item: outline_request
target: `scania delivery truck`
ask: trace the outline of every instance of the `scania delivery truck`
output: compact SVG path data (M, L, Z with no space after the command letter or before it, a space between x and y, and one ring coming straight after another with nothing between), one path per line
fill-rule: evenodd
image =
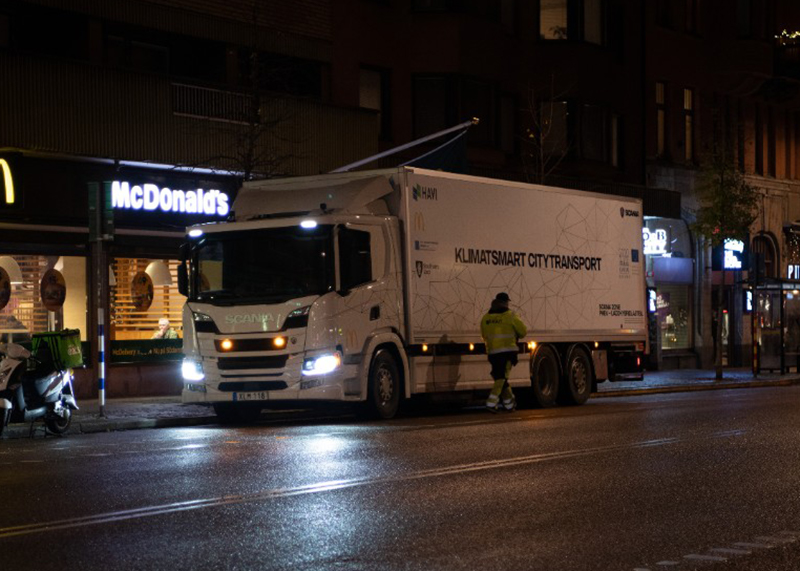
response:
M642 204L636 199L403 167L395 169L246 182L235 199L229 221L190 227L183 249L179 281L187 300L184 310L183 402L212 404L221 420L254 420L263 408L351 401L376 418L393 418L402 400L419 394L488 391L493 383L478 324L498 292L506 292L529 333L519 344L519 361L509 381L519 395L540 406L584 403L600 381L641 377L647 337L645 266L642 250Z

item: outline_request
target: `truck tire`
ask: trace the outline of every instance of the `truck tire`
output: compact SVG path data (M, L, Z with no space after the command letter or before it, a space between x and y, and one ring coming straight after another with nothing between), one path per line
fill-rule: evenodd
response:
M228 403L214 403L213 408L219 420L220 424L232 425L249 424L254 424L260 417L262 408L257 405L247 405Z
M364 411L367 417L386 420L395 417L399 407L402 386L400 375L395 360L387 350L379 350L374 357L370 366L368 381L368 393Z
M547 346L541 346L537 351L532 361L531 368L531 392L533 397L534 403L543 408L555 406L559 390L560 369L557 355L554 350Z
M593 379L591 358L583 348L575 346L570 351L567 361L565 373L560 388L558 400L560 404L571 405L583 405L588 399L592 390Z

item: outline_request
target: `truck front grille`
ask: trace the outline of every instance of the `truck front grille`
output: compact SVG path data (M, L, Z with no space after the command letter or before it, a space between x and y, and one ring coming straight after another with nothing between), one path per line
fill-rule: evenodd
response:
M289 355L279 355L277 356L241 357L219 357L217 364L219 370L233 370L256 369L281 369L285 367Z
M287 384L282 381L241 381L237 382L223 382L219 384L219 391L234 391L238 392L257 391L265 391L282 390L287 388Z

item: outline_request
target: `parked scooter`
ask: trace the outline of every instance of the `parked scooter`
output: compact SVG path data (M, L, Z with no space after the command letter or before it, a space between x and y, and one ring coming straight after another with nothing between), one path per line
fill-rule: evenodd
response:
M0 436L9 422L30 422L43 418L48 430L56 434L62 434L68 430L72 417L72 411L78 409L72 386L73 373L65 361L76 361L72 359L64 359L59 354L59 334L45 334L38 339L34 334L34 354L23 346L14 343L0 344ZM80 346L78 340L78 356L80 356ZM72 352L76 351L72 345Z

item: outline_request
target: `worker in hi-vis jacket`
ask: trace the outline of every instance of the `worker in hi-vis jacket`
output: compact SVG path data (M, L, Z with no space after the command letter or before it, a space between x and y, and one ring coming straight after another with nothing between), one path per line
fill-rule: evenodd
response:
M493 412L500 410L500 401L502 397L502 409L512 412L516 407L516 400L508 382L508 378L511 368L517 364L518 346L518 340L526 335L527 331L526 327L515 313L509 309L510 298L507 293L503 292L498 294L492 302L490 310L481 320L481 334L486 346L486 350L491 368L491 375L494 380L494 384L486 403L487 409Z

